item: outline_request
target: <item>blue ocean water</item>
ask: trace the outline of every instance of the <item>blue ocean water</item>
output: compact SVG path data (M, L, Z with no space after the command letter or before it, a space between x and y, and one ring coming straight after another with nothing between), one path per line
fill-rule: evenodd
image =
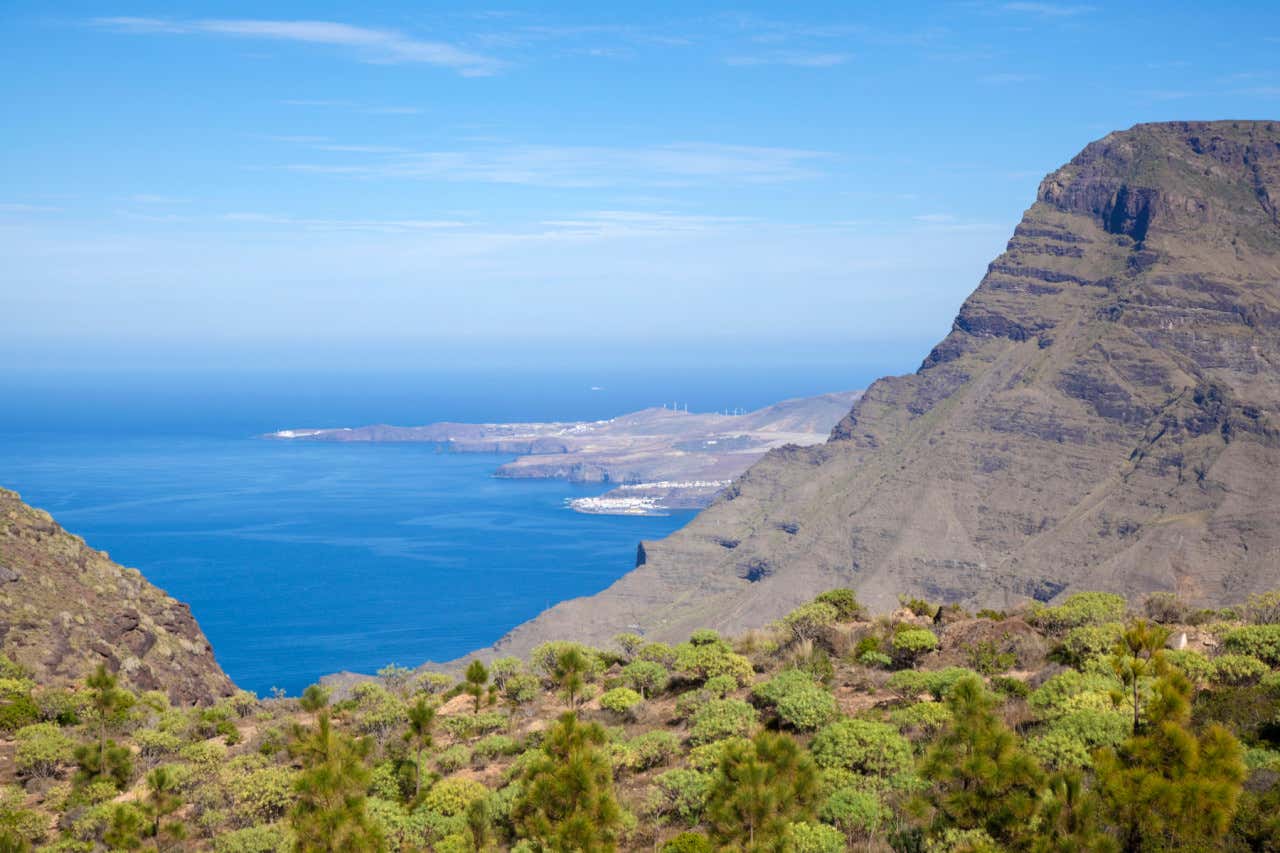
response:
M238 375L26 378L0 380L0 395L12 404L0 421L0 483L53 514L62 525L191 605L225 670L241 687L264 693L277 686L294 694L323 674L343 670L371 672L391 662L412 667L426 660L447 660L486 645L556 601L599 591L633 566L638 541L664 536L687 522L691 512L653 518L585 516L566 509L565 499L604 491L560 482L499 480L490 475L508 456L450 454L424 444L353 445L262 441L253 436L283 427L457 421L603 418L669 400L704 410L765 405L785 397L858 387L871 377L837 369L803 376L724 371L682 375L456 374L305 376Z

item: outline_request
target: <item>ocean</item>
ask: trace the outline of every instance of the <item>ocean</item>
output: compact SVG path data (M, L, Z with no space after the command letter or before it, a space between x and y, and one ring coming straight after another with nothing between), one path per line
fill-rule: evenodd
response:
M863 386L874 371L837 368L804 372L744 370L526 373L238 374L6 377L0 384L7 408L0 423L0 485L19 491L27 502L49 511L62 525L190 605L224 669L240 687L264 694L278 687L294 695L326 673L448 660L492 643L508 630L558 601L599 591L633 567L638 541L662 537L686 523L692 512L652 518L581 515L566 508L566 499L601 493L606 487L495 479L491 472L510 456L453 454L425 444L336 444L265 441L254 436L278 429L388 423L597 419L667 402L701 410L759 407L784 398Z

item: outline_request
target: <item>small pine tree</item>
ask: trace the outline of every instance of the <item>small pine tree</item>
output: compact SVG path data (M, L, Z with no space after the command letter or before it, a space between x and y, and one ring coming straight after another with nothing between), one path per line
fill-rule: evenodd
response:
M89 703L98 734L99 754L105 750L107 742L107 729L111 722L126 712L134 703L133 695L119 688L117 678L107 670L104 664L99 664L94 673L86 679L90 699Z
M1101 803L1096 793L1085 786L1082 773L1072 770L1056 774L1050 779L1042 795L1036 825L1036 833L1030 844L1031 853L1076 853L1081 850L1090 853L1115 853L1120 847L1105 831L1101 816Z
M1149 851L1214 849L1226 832L1234 814L1246 774L1241 746L1224 727L1213 723L1197 735L1190 728L1190 682L1179 671L1173 669L1156 682L1144 729L1117 748L1100 750L1095 761L1100 797L1125 853Z
M1111 657L1111 667L1126 689L1123 700L1131 704L1134 734L1138 733L1141 723L1141 687L1144 681L1164 674L1168 669L1163 652L1170 631L1160 626L1139 618L1126 628Z
M465 691L474 698L474 712L478 715L481 705L481 700L485 692L485 686L489 678L489 671L479 659L472 661L465 672Z
M182 799L178 792L177 780L167 766L160 766L147 775L147 795L145 803L145 812L150 821L143 834L152 839L158 853L167 847L184 839L186 834L184 825L177 821L166 820L184 805Z
M555 659L554 674L571 709L576 709L577 699L585 686L585 678L588 667L588 661L581 651L575 647L571 647L561 652Z
M956 682L947 700L952 720L927 754L920 768L921 775L933 784L923 797L925 805L933 811L933 830L983 830L998 841L1009 843L1025 833L1034 814L1043 774L1035 760L1022 750L1016 738L996 712L997 699L990 694L977 676L968 676Z
M371 776L368 766L371 743L367 738L353 739L333 729L327 712L320 712L314 730L294 731L299 735L292 747L292 752L302 760L304 767L295 784L296 802L290 814L290 823L295 837L294 848L299 853L367 853L381 849L382 838L365 811L366 792Z
M769 851L786 849L790 822L812 819L816 807L820 781L816 765L791 737L762 731L752 741L732 743L724 749L707 797L706 817L714 839L725 847L750 851Z
M436 717L436 708L424 697L419 697L415 704L408 709L409 726L404 736L406 741L414 751L415 759L415 799L421 795L421 778L422 752L433 745L432 732Z
M602 748L608 739L599 724L582 724L571 711L561 716L548 732L541 751L527 767L522 777L522 789L513 806L512 819L519 837L529 840L538 849L595 852L615 850L621 814L614 792L611 765Z

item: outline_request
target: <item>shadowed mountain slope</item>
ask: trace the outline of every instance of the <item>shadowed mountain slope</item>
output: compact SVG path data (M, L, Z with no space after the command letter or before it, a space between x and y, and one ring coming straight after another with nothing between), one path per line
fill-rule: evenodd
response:
M207 703L234 692L234 686L216 662L210 645L187 607L149 583L137 570L120 566L76 536L65 532L47 513L24 504L16 493L0 488L0 651L32 672L39 684L65 685L80 681L101 663L136 690L161 690L178 704Z
M1231 602L1280 580L1280 122L1144 124L1097 141L1045 179L1007 247L960 310L952 329L913 374L875 382L822 446L773 450L681 532L641 547L637 569L597 596L565 602L508 635L498 648L519 652L546 638L568 636L599 640L630 625L665 640L704 626L736 631L771 620L826 588L852 585L873 608L887 608L901 592L972 605L1004 605L1028 598L1047 600L1071 589L1104 589L1135 596L1168 589L1203 603Z

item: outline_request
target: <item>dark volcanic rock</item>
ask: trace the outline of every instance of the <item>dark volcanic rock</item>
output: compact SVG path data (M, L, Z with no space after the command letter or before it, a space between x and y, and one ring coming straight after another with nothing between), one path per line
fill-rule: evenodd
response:
M1280 223L1280 122L1144 124L1093 143L1042 182L1038 196L945 337L912 376L882 378L870 387L822 446L770 452L686 528L662 541L645 543L645 563L599 596L564 603L509 635L501 645L517 652L551 636L601 640L632 622L659 639L678 638L701 626L733 631L767 622L828 587L853 586L872 607L888 609L902 592L997 607L1092 588L1138 596L1169 589L1203 604L1231 602L1280 583Z
M176 704L208 703L234 692L234 686L218 665L208 642L187 607L147 582L138 571L120 566L56 524L47 514L24 504L14 492L0 489L0 651L32 671L41 684L64 684L80 680L102 662L136 690L164 690Z

